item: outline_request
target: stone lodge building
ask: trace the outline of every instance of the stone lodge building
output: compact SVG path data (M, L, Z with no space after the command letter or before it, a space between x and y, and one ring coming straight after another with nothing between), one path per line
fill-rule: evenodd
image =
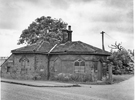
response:
M6 78L19 79L37 79L46 80L52 78L50 77L54 77L60 73L67 73L71 74L82 73L86 73L91 74L94 69L94 73L97 75L97 79L100 80L102 79L102 59L106 59L110 54L106 51L102 50L98 48L82 42L80 41L72 41L72 32L70 26L69 29L66 29L63 31L68 33L68 39L67 41L62 43L63 44L57 44L53 46L50 45L49 42L43 41L17 49L11 51L12 53L12 55L3 63L1 72L1 76Z

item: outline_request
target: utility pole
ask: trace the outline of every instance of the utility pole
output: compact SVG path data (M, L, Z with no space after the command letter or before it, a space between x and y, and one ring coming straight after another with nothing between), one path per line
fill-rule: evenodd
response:
M103 31L101 32L102 36L102 49L105 50L104 45L104 33L106 32Z

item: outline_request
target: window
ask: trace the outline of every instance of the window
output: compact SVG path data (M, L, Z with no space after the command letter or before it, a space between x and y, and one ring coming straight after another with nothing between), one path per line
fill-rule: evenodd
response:
M28 61L25 60L21 62L21 64L24 68L28 66Z
M80 66L85 66L85 62L83 61L81 61L80 64Z
M20 60L21 66L24 68L29 68L29 61L24 55Z
M7 72L10 72L10 66L7 66Z
M79 66L79 61L76 61L74 66Z
M84 73L85 71L85 61L83 61L79 59L80 60L78 60L74 62L74 66L75 70L74 69L75 73Z

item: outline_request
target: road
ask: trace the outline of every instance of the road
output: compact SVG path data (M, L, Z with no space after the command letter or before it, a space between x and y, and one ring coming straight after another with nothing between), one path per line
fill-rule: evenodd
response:
M82 87L70 87L66 88L54 87L32 87L20 85L11 84L7 83L1 83L1 100L134 100L134 82L134 78L132 78L128 80L118 84L110 85L82 85Z

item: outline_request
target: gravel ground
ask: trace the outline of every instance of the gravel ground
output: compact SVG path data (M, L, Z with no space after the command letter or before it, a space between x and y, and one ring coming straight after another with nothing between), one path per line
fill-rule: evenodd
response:
M118 84L108 85L82 85L82 87L73 87L65 88L53 87L49 88L45 87L44 88L38 87L32 87L20 85L11 84L7 83L2 83L1 86L1 100L134 100L134 79L133 77L128 80L125 81Z

